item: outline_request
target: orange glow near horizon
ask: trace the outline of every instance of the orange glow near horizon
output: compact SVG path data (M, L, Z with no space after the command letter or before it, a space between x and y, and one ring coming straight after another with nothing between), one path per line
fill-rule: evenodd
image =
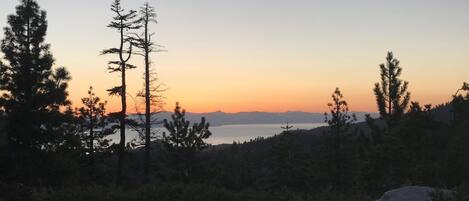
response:
M226 1L214 3L207 0L193 1L153 0L158 13L158 24L152 26L152 31L157 33L155 39L167 52L152 54L151 60L160 80L168 90L164 93L167 111L172 111L177 100L187 111L198 113L220 111L232 113L253 111L280 112L292 111L327 112L332 93L336 87L340 88L352 111L373 112L377 110L372 88L379 79L379 64L384 62L387 50L393 51L403 67L402 79L410 82L409 90L412 94L412 101L435 105L447 102L464 81L468 81L469 69L467 62L469 51L469 18L467 12L469 1L404 1L383 7L382 2L370 0L352 1L300 0L292 2L263 0L251 1ZM96 94L109 102L107 112L120 111L120 101L118 97L109 97L105 90L119 84L119 73L107 73L107 61L116 58L99 55L100 50L118 45L118 33L106 27L112 17L108 1L85 0L79 1L47 0L37 0L42 9L46 9L49 27L46 40L51 46L51 51L56 59L56 66L66 66L73 78L69 87L69 97L75 107L81 107L81 98L87 95L88 86L93 86ZM143 86L143 59L137 55L130 61L139 68L128 71L128 113L135 113L133 97ZM0 8L0 27L6 27L6 15L14 12L17 1L5 1ZM136 9L148 0L123 0L125 8ZM0 32L0 40L4 34Z
M280 112L297 111L321 113L328 112L327 102L330 102L329 97L322 97L322 98L314 99L311 103L297 102L287 102L289 101L273 103L264 103L261 101L257 101L245 103L232 103L232 104L224 102L209 102L206 104L199 102L201 101L184 99L166 103L164 109L166 111L173 111L176 102L180 102L182 107L189 112L198 113L204 113L221 111L227 113L250 112ZM349 97L348 101L350 109L354 112L368 112L372 113L377 112L376 105L374 98L370 96L363 101L359 99L366 98L362 96L357 96L355 100ZM120 103L118 98L112 98L107 108L107 112L115 112L120 111ZM428 101L422 101L423 104L432 104L433 106L444 103L450 100L450 96L446 99L439 97L429 97L434 101L429 101L427 97L423 97ZM137 111L133 105L129 106L128 113L135 113ZM80 108L81 104L75 104L73 105ZM323 104L318 102L323 99ZM79 100L72 102L78 103ZM141 113L144 110L140 110ZM286 104L288 108L285 107Z
M261 86L253 87L248 89L244 87L239 88L231 87L220 83L222 93L215 89L205 89L194 91L193 90L198 88L197 84L181 85L181 89L176 89L169 87L165 93L164 91L165 101L164 111L172 111L176 102L180 102L183 108L190 112L201 113L220 111L228 113L247 112L259 111L266 112L281 112L294 111L315 112L322 113L328 111L327 103L331 101L330 97L335 87L321 88L314 88L314 86L294 89L294 86L279 86L269 85L274 88L269 90L268 86ZM357 112L368 112L372 113L377 111L371 83L370 87L341 87L344 97L347 101L351 110ZM426 90L417 90L413 87L411 82L412 101L417 101L423 104L429 104L436 105L444 103L450 100L452 94L450 90L445 94L445 89L452 86L442 87L439 94L430 89ZM103 99L108 101L108 112L113 112L120 111L120 97L108 97L100 84L101 90L96 93ZM135 106L134 98L129 96L127 113L135 113L137 110ZM135 86L142 86L141 81L137 79L129 83L129 91L136 93L137 89ZM80 96L76 93L71 93L71 99L74 105L80 107ZM79 91L86 87L77 87L72 84L70 91ZM416 93L412 91L420 91L420 93ZM455 88L460 85L455 85ZM138 103L142 106L141 102Z

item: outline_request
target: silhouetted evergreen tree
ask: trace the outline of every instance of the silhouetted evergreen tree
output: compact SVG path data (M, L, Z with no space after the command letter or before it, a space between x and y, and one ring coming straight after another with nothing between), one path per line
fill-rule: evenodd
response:
M347 131L353 126L356 121L356 117L354 114L350 114L350 113L347 102L343 99L343 95L340 90L339 88L336 88L334 92L331 97L332 97L333 102L332 103L328 103L328 107L330 108L330 114L327 113L325 114L326 118L326 122L335 133L343 133Z
M199 151L206 148L209 145L204 141L211 136L211 132L209 130L209 123L202 117L200 123L196 123L191 127L189 121L185 120L185 110L180 107L179 103L177 103L173 114L171 117L173 121L164 120L164 126L169 133L163 132L163 139L168 148L175 151L185 150L194 151Z
M120 125L120 140L118 154L118 165L116 179L116 184L120 185L122 181L122 171L124 163L125 147L125 141L127 102L127 94L126 90L127 86L126 81L126 70L135 68L137 67L128 63L132 54L133 39L129 35L128 31L138 29L140 28L139 20L137 17L137 12L133 10L127 11L122 7L120 0L114 0L111 6L111 10L115 15L110 23L108 27L116 30L119 34L119 44L117 48L110 48L102 51L102 54L111 54L118 55L118 60L113 61L109 61L109 70L111 73L116 72L120 72L121 80L121 84L108 90L111 95L117 95L121 97L121 109L120 113L113 115L119 119ZM128 49L124 47L126 44L130 45Z
M350 140L352 138L352 134L351 130L356 121L356 118L354 114L350 114L347 102L343 99L343 95L337 87L332 95L332 103L328 103L330 110L330 114L325 114L327 122L329 126L329 130L326 134L327 149L326 149L330 156L330 164L327 169L332 173L332 186L334 190L343 190L346 186L351 184L351 176L354 173L350 173L353 168L351 160L354 154L350 148L350 143L355 143Z
M294 128L292 127L294 126L289 125L288 121L286 125L281 127L281 129L283 129L285 133L289 133L290 129Z
M453 123L458 124L459 124L464 121L469 119L469 111L467 108L466 101L469 100L469 83L464 82L463 85L456 93L453 97L453 100L451 101L452 119ZM467 94L460 94L460 92L464 92Z
M211 136L211 132L209 130L209 124L203 116L200 123L195 123L190 127L190 122L185 119L185 110L181 109L179 103L177 103L174 112L171 117L173 121L164 120L164 127L169 133L163 132L163 142L170 152L174 153L177 171L178 176L179 176L186 181L190 177L191 169L191 165L194 154L208 147L208 144L204 141Z
M397 126L404 120L404 114L410 102L410 93L407 92L408 86L408 82L401 80L400 77L402 70L400 63L394 56L392 52L388 52L386 59L386 63L380 65L380 72L381 82L375 84L374 91L380 115L386 126L383 126L381 122L373 119L367 116L367 122L368 126L371 130L370 134L373 144L368 150L366 163L369 168L364 171L363 176L364 185L374 193L394 187L404 181L407 174L397 174L405 169L406 157L403 155L405 147L401 141L404 133L401 132L402 127Z
M284 126L285 131L279 135L272 141L271 156L268 160L268 163L271 164L271 175L268 175L268 180L264 182L265 187L277 193L284 194L285 198L291 200L296 196L303 195L301 194L311 190L312 183L314 182L312 172L312 166L309 154L303 149L301 149L301 145L297 142L297 137L291 131L287 131L288 126ZM293 191L298 195L294 195Z
M469 129L469 85L465 82L461 88L458 93L454 95L453 100L450 102L450 106L453 118L451 119L449 131L450 131L450 139L448 143L447 180L447 184L451 186L458 185L469 184L469 171L467 168L469 165L469 137L468 133Z
M38 170L39 158L32 156L44 152L51 152L60 149L66 139L64 135L64 114L59 110L70 103L67 99L68 94L67 90L68 82L71 78L67 70L62 67L53 69L54 59L49 49L50 45L45 42L45 38L48 26L46 18L46 12L40 9L39 5L33 0L23 0L16 8L16 13L8 16L8 26L3 29L5 37L1 42L1 47L6 63L0 65L0 90L2 94L0 101L0 106L5 110L7 123L6 128L8 148L12 172L7 175L16 179L38 179L39 175L33 176L32 171Z
M448 134L444 125L440 122L435 120L432 110L433 110L431 105L420 106L419 102L412 102L408 111L404 118L404 121L398 130L396 136L400 138L399 142L403 147L400 151L400 158L404 159L402 164L399 165L401 169L399 172L399 177L403 180L409 181L413 183L424 183L433 186L443 186L445 177L442 171L442 164L437 162L443 158L446 148L446 142L448 138Z
M294 172L294 162L295 158L293 137L291 136L289 130L293 127L288 125L281 128L285 131L278 136L280 138L275 142L273 143L272 148L272 157L273 155L272 161L274 181L273 180L272 184L279 189L284 190L293 186Z
M150 6L151 5L147 2L140 9L140 22L143 29L143 33L139 35L140 34L135 34L135 39L136 39L134 43L138 48L142 50L142 53L137 53L144 57L145 65L145 70L144 77L145 83L144 92L138 95L145 99L145 109L144 132L144 143L145 145L143 175L145 183L149 181L149 172L151 164L151 159L150 155L151 151L151 130L152 124L155 124L155 121L152 121L151 115L152 115L152 106L160 107L161 101L161 96L158 94L162 92L160 89L160 85L155 82L159 81L155 78L152 79L152 71L151 67L150 54L155 51L155 45L151 37L155 35L149 31L150 23L157 23L156 18L156 13L154 7ZM159 112L160 110L156 111L153 111L155 113Z
M402 72L402 68L400 66L400 62L394 57L392 52L388 52L386 59L386 63L380 65L381 77L381 82L375 84L374 92L381 117L385 119L388 125L388 126L392 126L395 122L401 118L405 111L409 103L410 99L410 93L407 91L408 87L408 82L404 81L399 78Z
M150 164L150 155L151 141L150 136L151 118L150 107L151 102L150 87L150 60L149 55L151 51L152 44L151 40L151 36L148 32L148 26L151 21L155 21L156 14L151 6L147 2L141 10L143 16L144 28L144 33L145 37L143 42L143 46L145 57L145 144L144 175L144 179L147 183L149 178L148 179Z
M110 129L106 128L106 120L107 118L105 110L105 106L108 102L101 102L100 98L96 96L91 86L88 91L88 97L82 98L81 101L84 106L78 109L77 108L78 117L80 121L81 126L82 138L85 142L87 149L88 147L87 154L89 155L91 164L93 167L94 163L94 156L96 151L100 151L98 149L106 148L109 144L109 140L104 139L105 136L112 133ZM97 148L95 144L99 145Z

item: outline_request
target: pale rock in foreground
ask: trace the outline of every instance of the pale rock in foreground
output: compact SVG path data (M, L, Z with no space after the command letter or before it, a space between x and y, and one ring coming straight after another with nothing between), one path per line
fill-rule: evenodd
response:
M406 187L401 188L388 191L378 200L375 201L431 201L433 200L432 195L435 191L435 189L434 188L419 186L410 186ZM441 192L443 196L444 200L437 200L440 201L455 201L454 196L454 192L447 190L443 190L439 192Z

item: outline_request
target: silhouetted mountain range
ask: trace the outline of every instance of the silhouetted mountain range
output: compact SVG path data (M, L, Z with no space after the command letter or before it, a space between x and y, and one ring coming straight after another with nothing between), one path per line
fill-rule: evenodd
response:
M199 122L201 117L205 117L212 126L228 125L245 124L275 124L296 123L323 123L325 118L323 113L315 113L296 111L284 112L280 113L264 112L250 112L228 113L217 111L219 112L201 113L186 113L186 119L192 122ZM163 112L158 114L153 114L162 120L171 118L171 112ZM358 121L364 121L366 113L364 112L355 112ZM371 117L376 117L379 115L372 112ZM136 118L135 114L130 117L132 118Z

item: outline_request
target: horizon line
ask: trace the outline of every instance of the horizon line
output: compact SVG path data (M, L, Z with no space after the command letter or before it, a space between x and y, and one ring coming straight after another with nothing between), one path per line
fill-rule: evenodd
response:
M249 111L229 112L223 112L222 110L207 112L191 112L186 110L186 113L197 114L205 114L218 113L231 114L250 113L268 113L275 114L294 113L303 113L316 114L320 114L322 115L326 112L312 112L297 110L280 112L260 111ZM378 112L374 112L358 111L350 111L350 113L357 113L378 114ZM174 111L170 110L162 110L164 111L155 112L151 112L151 114L160 113L171 113ZM140 113L133 112L131 113L127 113L130 115L137 115ZM144 115L143 111L141 114L142 115Z

